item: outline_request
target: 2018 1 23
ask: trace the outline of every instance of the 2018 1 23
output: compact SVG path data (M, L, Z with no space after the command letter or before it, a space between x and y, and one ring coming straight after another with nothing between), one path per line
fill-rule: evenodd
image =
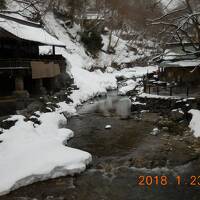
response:
M141 186L168 186L170 183L170 178L167 176L139 176L138 179L138 185ZM175 180L173 181L176 185L180 186L182 185L195 186L199 186L200 188L200 176L195 176L185 177L177 176L173 178Z

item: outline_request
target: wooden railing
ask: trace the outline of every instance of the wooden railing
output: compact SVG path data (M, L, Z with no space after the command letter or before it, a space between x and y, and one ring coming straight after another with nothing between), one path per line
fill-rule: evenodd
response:
M144 92L146 93L159 95L170 96L179 96L179 95L183 96L188 97L194 93L194 91L192 91L192 88L188 86L184 86L168 85L163 85L148 83L144 83Z
M15 69L29 69L31 67L30 63L31 62L26 60L6 59L0 59L0 70Z

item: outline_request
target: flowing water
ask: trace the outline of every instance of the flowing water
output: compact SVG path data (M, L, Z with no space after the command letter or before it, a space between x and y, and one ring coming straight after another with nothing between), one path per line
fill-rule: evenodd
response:
M189 200L200 200L200 186L190 186L185 183L179 186L176 182L176 176L186 177L186 179L192 175L200 175L200 165L198 161L190 162L171 168L166 167L163 163L163 159L160 155L165 156L165 152L161 152L163 143L160 137L156 137L149 134L155 126L151 120L147 121L138 120L138 116L131 114L130 109L131 103L127 97L119 97L114 93L110 93L108 97L103 99L98 99L93 102L89 102L79 109L79 116L74 117L69 120L67 127L71 129L75 132L75 137L67 144L72 147L81 149L91 153L93 157L93 161L87 170L83 173L74 177L66 177L34 184L20 189L0 199L8 200L178 200L182 199ZM159 181L157 185L154 180L149 186L138 186L138 176L165 176L168 178L167 184L163 186ZM151 158L155 159L155 156L159 166L152 169L147 169L149 163L152 163ZM133 161L137 156L137 162ZM107 125L108 129L105 128Z

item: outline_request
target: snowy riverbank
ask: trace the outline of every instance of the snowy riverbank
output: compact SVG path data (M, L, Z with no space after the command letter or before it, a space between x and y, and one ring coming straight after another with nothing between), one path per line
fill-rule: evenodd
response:
M124 69L118 72L113 68L108 68L116 58L119 65L125 62L130 62L138 58L134 53L129 51L125 42L121 40L120 44L117 48L116 55L109 55L101 52L97 60L93 59L85 53L84 47L78 42L72 41L66 31L56 20L52 14L47 15L46 25L53 35L57 36L59 40L66 44L67 49L56 48L56 51L64 56L68 63L68 69L72 75L76 84L79 89L73 91L70 97L73 103L69 104L62 102L58 103L59 108L53 112L43 113L37 112L28 119L21 115L12 116L9 120L16 122L14 126L7 130L2 128L0 138L0 175L1 179L0 186L0 196L18 188L32 183L62 176L71 175L85 171L87 164L91 163L92 157L90 154L83 151L67 147L67 142L73 135L72 131L61 127L68 122L62 113L65 112L72 114L76 114L76 107L86 101L96 96L106 94L108 90L117 89L117 77L122 76L128 79L141 76L151 71L157 70L157 67L138 67L134 69ZM96 63L103 67L107 66L107 72L104 73L99 70L92 72L87 71ZM70 32L76 34L75 30L77 26ZM36 118L37 124L30 118ZM40 52L49 50L45 48ZM103 41L107 41L106 36ZM114 43L117 38L114 37ZM132 80L131 84L134 84Z
M73 131L61 127L63 124L67 124L67 121L61 112L67 112L74 115L76 111L76 106L98 95L107 93L107 90L117 88L117 83L116 76L119 76L120 72L106 73L105 74L99 71L95 72L90 72L81 68L77 68L77 76L74 76L76 83L80 90L75 90L70 97L75 103L68 104L64 102L61 102L57 105L61 106L55 112L43 113L36 112L36 116L32 116L31 118L37 118L41 124L39 125L31 121L24 121L24 117L20 115L13 116L8 120L17 121L15 125L8 130L2 130L3 134L0 137L1 144L0 145L0 175L1 179L0 186L0 195L5 194L15 189L35 182L81 172L85 170L86 166L91 160L91 154L65 146L67 140L73 137ZM132 77L137 76L138 73L143 74L147 73L147 68L138 68L132 76ZM124 70L122 70L120 75L124 75ZM128 69L125 72L128 73Z
M85 152L67 147L65 145L67 140L73 137L73 132L67 129L59 128L59 124L66 123L66 119L61 114L55 113L48 113L40 115L39 119L42 125L35 125L32 121L25 122L23 116L13 116L10 120L18 120L14 126L8 130L4 130L4 134L0 135L0 139L2 142L0 146L0 175L1 179L0 186L0 196L20 187L39 181L62 176L69 174L79 173L85 170L86 166L91 160L91 155Z

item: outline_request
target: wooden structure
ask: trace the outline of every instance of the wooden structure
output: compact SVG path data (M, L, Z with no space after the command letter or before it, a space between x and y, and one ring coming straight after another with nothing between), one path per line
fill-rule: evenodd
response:
M28 96L28 94L34 91L38 92L46 85L48 90L48 87L52 86L57 77L63 72L65 72L66 63L64 58L60 55L55 55L55 47L65 47L65 45L49 34L42 28L39 24L28 21L24 19L18 18L4 14L0 14L0 96L5 95L10 95L14 92L15 95L20 96ZM52 55L40 55L39 47L44 45L52 48Z
M184 86L186 85L191 86L200 85L200 78L199 80L200 74L200 60L198 63L198 66L189 66L191 65L181 67L178 63L172 66L169 66L165 65L165 68L161 67L159 71L159 76L160 80L171 83L173 83Z
M182 46L178 44L170 44L161 59L159 63L159 80L167 82L170 84L174 84L182 86L189 86L187 87L200 85L200 78L199 80L200 72L200 58L199 58L192 54L187 54L182 50ZM188 49L186 50L192 50L192 46L188 42L188 44L184 46Z
M75 20L79 23L80 21L82 25L86 30L91 30L95 28L96 29L101 32L103 32L105 28L105 18L102 13L100 13L97 11L86 11L83 15L79 16L75 16Z

